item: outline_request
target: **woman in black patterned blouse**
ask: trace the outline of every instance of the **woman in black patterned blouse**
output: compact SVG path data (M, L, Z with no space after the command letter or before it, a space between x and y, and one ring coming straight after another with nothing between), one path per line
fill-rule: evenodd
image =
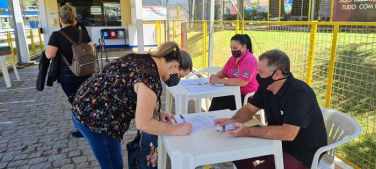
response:
M175 125L169 124L176 120L175 117L159 109L161 102L160 98L162 90L161 77L168 87L177 85L181 77L186 76L192 69L192 61L190 56L187 52L179 50L178 44L174 42L166 42L158 47L157 50L147 54L131 54L118 58L105 66L81 85L75 97L73 104L73 111L72 118L75 125L88 141L94 153L102 168L123 168L123 163L121 150L121 142L124 133L128 130L131 120L135 118L135 124L137 129L153 135L188 135L192 130L192 124L186 123ZM154 120L152 115L159 115L160 121ZM158 100L159 106L155 106Z

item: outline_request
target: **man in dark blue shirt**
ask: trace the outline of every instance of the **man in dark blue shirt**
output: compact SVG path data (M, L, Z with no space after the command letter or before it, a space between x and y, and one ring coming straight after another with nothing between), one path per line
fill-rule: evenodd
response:
M322 113L318 104L314 91L304 82L294 78L290 70L290 62L288 57L284 52L277 50L271 50L259 56L259 62L258 66L259 72L256 79L260 85L250 103L244 106L230 119L219 119L215 120L215 125L220 125L231 124L237 128L226 132L232 135L239 137L257 137L261 138L282 140L284 168L293 169L310 169L314 154L321 147L327 145L327 136ZM271 154L270 156L234 161L234 163L238 169L247 168L266 168L264 169L274 168L274 158ZM262 127L245 127L242 123L250 120L255 113L263 108L269 125ZM253 162L257 160L266 160L258 166L254 167Z

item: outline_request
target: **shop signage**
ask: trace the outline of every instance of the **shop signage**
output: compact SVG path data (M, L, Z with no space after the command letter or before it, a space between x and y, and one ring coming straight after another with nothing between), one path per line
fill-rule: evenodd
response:
M102 14L102 10L101 6L90 6L91 15L101 15Z
M166 20L167 18L167 11L166 7L160 6L143 6L142 9L143 20L145 21L150 20Z
M376 22L376 0L334 0L333 21L346 21L365 22Z

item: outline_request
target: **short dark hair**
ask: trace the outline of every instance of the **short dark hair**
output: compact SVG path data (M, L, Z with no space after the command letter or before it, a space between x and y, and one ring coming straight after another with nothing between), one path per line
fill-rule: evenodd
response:
M261 61L265 59L268 60L267 67L269 71L273 72L276 70L281 70L281 72L285 75L291 74L290 73L290 61L288 56L283 52L275 49L276 50L271 50L266 52L259 56L259 61Z

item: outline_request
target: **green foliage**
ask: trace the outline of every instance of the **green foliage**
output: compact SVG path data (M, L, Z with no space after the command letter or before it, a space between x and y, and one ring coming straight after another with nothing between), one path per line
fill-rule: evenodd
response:
M224 14L224 20L237 20L237 14Z
M104 6L104 13L106 17L107 18L116 17L117 14L114 7L108 7Z
M23 0L21 1L23 8L28 9L36 9L37 5L37 0Z

